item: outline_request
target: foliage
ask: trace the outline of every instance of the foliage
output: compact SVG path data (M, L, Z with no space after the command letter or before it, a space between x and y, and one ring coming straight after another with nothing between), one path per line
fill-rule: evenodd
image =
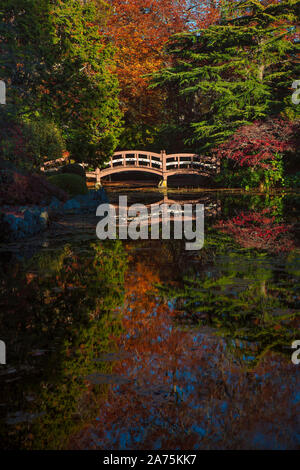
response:
M39 108L39 88L42 82L51 71L49 70L51 59L49 54L51 50L53 29L51 12L51 2L47 0L36 2L32 0L3 0L1 4L0 19L0 37L1 57L0 61L1 71L1 78L7 83L7 105L0 110L2 114L6 113L11 117L18 117Z
M252 212L246 213L242 212L237 216L231 219L225 221L221 220L217 223L216 227L224 233L229 234L234 237L234 238L237 243L245 248L250 248L263 249L272 252L292 251L295 247L293 238L290 232L292 227L285 224L277 223L275 216L270 215L270 208L269 208L259 212Z
M98 374L111 372L111 364L97 361L98 356L105 351L111 351L114 347L113 335L119 336L121 328L119 319L111 317L113 310L122 303L124 291L124 277L127 264L121 243L117 242L101 244L91 244L81 255L69 245L65 245L62 249L47 253L42 252L29 260L21 262L1 263L1 269L6 269L6 276L1 276L0 291L0 316L1 334L10 346L10 361L19 372L26 370L22 381L17 381L9 395L10 386L1 375L1 399L9 400L5 411L8 418L19 412L20 404L25 418L15 423L0 423L2 446L7 449L15 448L17 442L18 449L58 449L65 448L72 432L80 430L87 420L92 419L101 407L101 403L107 391L107 385L92 386L87 377L91 373ZM26 400L28 396L33 396L34 400ZM34 420L26 418L34 415Z
M217 3L205 0L201 2L192 2L185 0L178 1L172 0L135 0L129 1L114 0L110 2L111 12L106 25L105 31L108 38L116 47L116 71L120 85L120 102L125 120L125 127L121 137L120 148L142 148L147 142L147 129L153 129L164 122L164 94L161 90L149 88L150 79L147 75L160 69L165 62L163 47L172 34L198 26L205 26L215 21L219 15Z
M223 17L219 23L200 30L176 35L168 42L167 51L172 64L153 75L154 86L164 89L169 95L170 121L176 124L178 129L185 129L185 143L192 144L197 152L202 152L217 146L229 138L239 127L248 125L257 120L262 120L271 115L288 114L291 109L297 111L291 102L291 84L297 74L297 52L300 44L294 39L297 16L297 1L291 0L273 4L263 4L252 0L236 2L234 14Z
M68 0L58 4L53 8L54 46L53 52L54 58L51 76L44 86L43 99L41 105L47 111L49 106L53 115L64 128L68 147L72 155L76 160L99 165L111 154L117 145L121 122L118 99L118 86L116 77L114 73L113 50L112 45L106 42L97 25L99 21L99 10L94 2L81 3L74 0Z
M6 120L0 118L0 156L2 161L11 163L15 167L17 166L24 169L29 169L34 167L35 161L32 154L29 155L26 148L26 140L24 126L19 122L15 120L11 119Z
M224 160L221 164L220 174L216 175L214 179L216 184L221 187L232 188L242 188L246 190L255 189L259 187L261 181L263 181L263 169L255 169L247 167L245 168L234 167L234 165L226 160Z
M252 189L261 190L269 190L278 186L285 186L285 174L283 160L283 158L279 155L270 162L268 168L239 167L237 167L230 162L224 161L221 166L221 170L219 174L215 176L214 180L220 187L235 188L242 188L248 191Z
M275 186L280 183L283 187L285 182L284 173L284 168L283 159L280 155L276 155L276 157L271 163L270 167L266 169L265 168L263 172L264 174L264 184L267 190L268 190L272 187L276 187Z
M215 150L216 155L220 158L226 158L234 161L239 167L247 166L257 168L272 169L272 161L277 159L279 154L290 152L296 152L299 146L300 122L291 122L282 120L270 119L266 121L253 122L253 124L241 127L224 143Z
M86 174L85 170L82 165L76 164L69 164L60 168L61 173L75 174L80 176L80 177L84 179L86 178Z
M290 175L286 177L285 178L285 186L289 188L300 188L300 172L298 172L294 175Z
M51 183L44 176L35 174L22 174L18 172L9 170L0 170L0 204L13 205L36 204L45 204L50 203L51 199L55 197L63 201L67 200L67 194L64 190L64 188L59 188Z
M1 137L0 148L0 157L5 161L10 162L18 168L32 171L40 168L45 159L53 160L61 157L65 147L65 143L60 131L55 124L44 119L36 118L32 118L31 120L11 119L0 121L0 133Z
M38 111L41 118L53 121L61 128L69 150L77 160L100 164L116 147L121 124L121 115L119 109L117 80L114 73L113 50L112 46L104 40L97 25L101 13L100 2L80 2L73 0L66 0L62 2L23 0L3 0L1 7L1 47L4 52L1 59L2 78L8 82L8 99L7 112L14 116L24 115L30 118Z
M75 196L81 194L88 194L88 189L85 181L82 177L77 174L71 173L70 174L66 173L61 173L63 174L58 174L48 177L48 181L53 185L67 192L71 196Z
M32 118L31 120L25 123L24 129L24 133L26 141L26 147L27 153L33 158L35 167L40 168L45 160L54 160L62 157L65 147L65 142L57 125L43 118Z

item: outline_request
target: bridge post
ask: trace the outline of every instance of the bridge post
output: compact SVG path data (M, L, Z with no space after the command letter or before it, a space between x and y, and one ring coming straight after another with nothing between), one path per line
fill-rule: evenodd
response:
M167 187L167 173L166 156L166 152L167 151L163 150L161 152L162 171L163 180L160 182L159 186L162 187Z
M101 171L98 167L95 171L96 177L96 184L97 186L101 186Z

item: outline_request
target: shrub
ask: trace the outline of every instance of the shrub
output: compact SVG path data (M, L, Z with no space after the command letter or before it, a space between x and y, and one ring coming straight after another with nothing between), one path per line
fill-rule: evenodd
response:
M6 162L12 166L15 165L19 166L23 168L32 168L33 164L31 160L31 156L27 154L26 149L26 140L24 134L24 128L22 124L10 118L3 113L0 119L0 157L2 162Z
M52 184L64 190L71 196L75 196L81 194L87 194L88 190L85 180L81 176L73 174L63 173L65 174L58 174L48 177L48 181Z
M78 175L84 179L86 178L86 174L85 170L81 165L77 164L69 164L64 166L60 169L61 173L68 174L74 174Z
M285 178L285 183L286 187L291 188L300 188L300 172L298 172L293 175L290 175Z
M23 174L6 169L7 170L0 170L0 204L16 205L49 203L53 197L63 201L67 200L67 194L61 189L53 185L43 176L35 174L29 175Z
M257 121L250 125L244 126L240 128L224 143L219 148L214 151L220 159L225 158L233 161L238 167L246 167L268 169L272 169L272 161L277 160L278 156L290 152L295 153L299 145L299 135L300 121L291 122L275 119L270 119L266 121Z
M35 168L39 168L45 159L49 160L53 160L61 157L65 148L65 144L60 132L54 123L41 118L24 122L20 120L6 118L3 115L0 124L0 158L5 161L13 163L17 167L22 169L31 170Z
M25 124L24 131L24 135L25 135L27 152L32 158L36 167L40 167L45 160L54 160L62 157L63 152L65 149L65 142L58 127L54 123L43 118L39 118L37 119L31 120Z

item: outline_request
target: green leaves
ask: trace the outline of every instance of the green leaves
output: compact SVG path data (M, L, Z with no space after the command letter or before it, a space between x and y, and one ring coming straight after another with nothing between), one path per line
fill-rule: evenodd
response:
M0 24L0 42L2 54L0 61L1 78L8 82L8 105L5 111L16 116L25 116L29 119L38 111L41 116L56 123L63 131L63 136L74 159L98 165L113 152L117 144L121 125L121 116L118 99L118 85L114 70L114 49L102 38L96 23L99 19L101 2L89 2L84 4L74 0L66 0L62 2L23 0L4 0L1 5L2 20Z
M190 33L176 35L170 40L167 50L173 65L153 75L153 85L166 89L171 97L176 89L179 95L179 107L180 119L176 111L171 117L186 129L186 144L192 144L194 149L200 153L205 150L216 147L225 140L240 126L271 115L288 112L291 105L287 102L293 77L296 76L296 61L298 45L293 39L294 29L290 21L296 21L296 1L285 1L276 6L272 5L267 7L256 1L238 3L236 14L221 23Z

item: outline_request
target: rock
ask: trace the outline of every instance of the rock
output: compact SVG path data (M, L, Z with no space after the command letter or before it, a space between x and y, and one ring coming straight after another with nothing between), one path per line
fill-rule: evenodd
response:
M16 238L18 234L24 233L23 232L23 228L24 222L23 218L15 216L16 215L10 214L5 214L3 217L3 221L7 224L9 228L9 232L16 236L13 238Z
M102 187L98 190L93 190L89 191L87 195L78 195L74 197L65 203L62 210L71 211L75 213L87 212L91 212L95 211L99 204L104 203L108 203L108 199L105 191Z
M79 209L80 209L81 206L79 202L74 198L69 200L63 205L63 209L66 211L75 211Z
M50 203L47 207L35 206L15 206L3 205L1 209L2 238L15 240L32 236L47 228L49 224L49 213L56 212L63 213L64 211L78 214L88 212L95 212L99 204L104 203L108 203L108 199L104 188L90 191L85 195L79 195L69 200L64 205L55 197L52 198Z
M25 210L24 215L24 220L30 224L33 224L31 225L38 223L39 216L40 214L40 210L38 209L33 208Z
M101 198L101 202L105 203L109 203L109 200L106 192L104 188L100 188L98 191L99 194L100 192Z
M49 222L48 212L44 209L34 207L25 209L23 213L17 214L3 214L3 220L6 224L8 226L9 236L12 239L22 239L34 235L38 233L46 228Z
M61 206L61 202L55 197L52 197L51 201L48 207L50 208L48 209L55 210L59 210Z

